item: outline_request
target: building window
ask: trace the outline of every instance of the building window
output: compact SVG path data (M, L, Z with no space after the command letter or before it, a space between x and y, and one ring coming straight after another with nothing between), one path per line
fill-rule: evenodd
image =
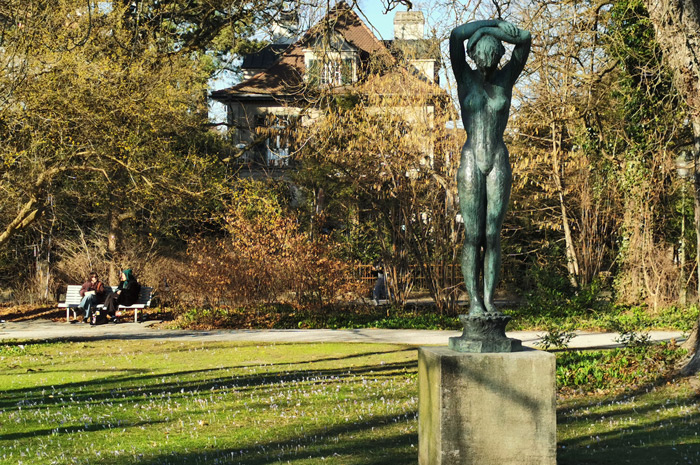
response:
M276 115L269 114L260 116L259 124L256 132L267 136L264 142L262 155L264 164L270 167L286 167L290 166L290 159L292 154L293 144L293 136L292 131L298 119L298 116Z
M266 165L272 167L285 167L289 166L290 148L290 144L288 138L285 137L278 133L278 134L266 140Z
M349 85L355 81L354 59L349 57L337 60L327 59L329 60L320 60L315 58L308 60L307 71L307 80L311 85L320 86L334 86Z

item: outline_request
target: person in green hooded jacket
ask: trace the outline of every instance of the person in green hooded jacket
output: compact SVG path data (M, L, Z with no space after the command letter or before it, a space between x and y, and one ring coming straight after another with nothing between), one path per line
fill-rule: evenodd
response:
M128 306L132 305L137 302L141 287L131 269L124 269L120 275L120 282L116 291L108 296L105 302L104 307L105 314L110 317L110 322L117 322L116 316L119 305Z

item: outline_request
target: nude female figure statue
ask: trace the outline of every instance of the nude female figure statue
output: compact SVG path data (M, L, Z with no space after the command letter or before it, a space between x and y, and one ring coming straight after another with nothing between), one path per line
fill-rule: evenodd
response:
M468 138L463 147L457 179L461 214L465 225L465 238L462 257L462 268L470 303L469 316L501 314L493 303L494 292L498 281L501 263L500 233L510 194L512 177L508 151L503 140L512 98L512 88L524 67L530 51L531 39L529 32L501 20L473 21L456 27L450 35L450 57L456 79L463 123ZM502 41L515 45L510 61L499 69L498 64L505 51ZM478 68L473 70L466 61L464 42L468 40L467 52ZM483 272L483 298L479 295L479 273Z

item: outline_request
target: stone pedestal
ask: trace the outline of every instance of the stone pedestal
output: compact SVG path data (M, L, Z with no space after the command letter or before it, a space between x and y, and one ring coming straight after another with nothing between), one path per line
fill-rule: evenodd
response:
M545 352L526 349L520 352L504 353L461 353L442 347L422 347L419 352L419 465L556 465L556 450L555 355Z

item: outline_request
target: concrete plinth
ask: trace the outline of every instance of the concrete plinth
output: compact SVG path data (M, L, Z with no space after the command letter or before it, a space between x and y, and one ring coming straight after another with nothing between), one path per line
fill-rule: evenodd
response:
M546 352L531 350L509 353L462 353L441 347L422 347L419 352L419 465L556 465L556 449L555 356Z

